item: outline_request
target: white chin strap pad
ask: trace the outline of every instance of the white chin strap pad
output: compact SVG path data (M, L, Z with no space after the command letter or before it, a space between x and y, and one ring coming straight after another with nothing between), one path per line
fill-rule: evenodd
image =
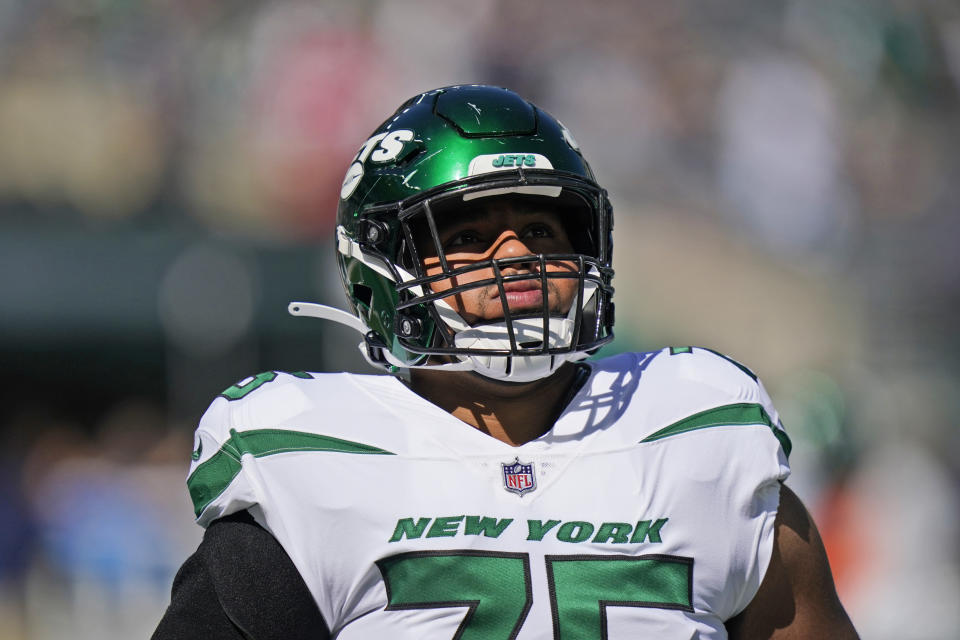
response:
M528 382L549 376L566 361L573 359L582 359L586 354L565 353L558 356L544 355L516 356L494 356L474 355L458 356L472 363L472 370L480 375L501 381ZM470 349L510 350L511 342L506 322L473 327L457 332L455 336L455 347ZM512 321L517 346L536 349L542 346L544 335L542 318L525 318ZM548 323L547 336L548 348L569 347L573 337L574 321L567 318L551 318Z
M455 336L455 347L462 348L510 349L511 342L506 322L499 322L494 324L472 327L458 332ZM519 347L540 348L544 340L542 318L533 317L514 320L512 324L516 343ZM565 348L570 346L574 322L566 318L550 318L548 322L547 342L549 347Z

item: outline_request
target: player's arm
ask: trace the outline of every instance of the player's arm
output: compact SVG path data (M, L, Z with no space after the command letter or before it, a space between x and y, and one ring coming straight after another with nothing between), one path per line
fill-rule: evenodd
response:
M329 633L318 608L299 573L282 547L271 534L256 524L247 512L243 511L213 522L207 529L199 548L182 566L174 582L171 602L151 640L239 640L300 639L323 640L329 638Z
M824 547L813 520L798 497L785 485L781 485L780 504L775 523L774 546L770 564L757 594L744 611L727 623L730 638L736 640L786 640L816 638L830 638L834 640L856 640L858 636L837 595Z

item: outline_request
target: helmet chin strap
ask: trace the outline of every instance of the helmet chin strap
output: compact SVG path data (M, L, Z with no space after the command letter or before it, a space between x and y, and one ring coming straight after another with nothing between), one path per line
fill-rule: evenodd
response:
M471 371L495 380L520 383L533 381L549 376L565 362L581 360L589 355L584 352L574 352L557 355L505 356L458 355L460 362L416 365L401 361L386 348L378 349L382 362L374 358L368 337L370 330L357 316L337 308L308 302L290 302L287 310L292 316L310 317L332 321L351 328L365 337L357 346L367 362L375 367L382 367L384 361L393 367L410 369L414 368L453 371ZM459 331L456 335L456 345L464 347L509 349L510 341L505 322ZM542 321L538 318L519 319L513 322L515 336L519 342L542 340ZM571 318L551 318L549 324L548 340L553 343L558 339L569 342L573 324ZM448 313L441 312L445 320ZM448 307L450 313L456 313Z
M310 302L290 302L288 312L292 315L330 320L351 328L365 337L357 346L367 362L376 367L381 367L384 362L396 368L456 371L471 371L493 380L521 383L530 382L550 376L566 362L582 360L588 356L587 352L578 351L559 354L540 355L494 356L467 354L454 356L460 361L437 364L411 364L399 360L389 349L371 342L370 330L360 318L348 312L335 308ZM549 347L567 347L574 338L573 332L576 307L572 307L566 317L554 317L548 319L547 336L543 336L543 321L538 317L512 320L513 341L506 321L471 327L448 305L442 301L434 301L443 321L454 330L455 347L464 348L509 350L512 344L542 344L545 339ZM589 301L596 288L591 285L585 292L583 306Z
M359 317L340 309L315 303L305 302L290 302L288 305L288 314L295 316L314 317L314 318L330 320L346 326L359 332L365 335L369 330Z
M413 365L400 360L386 348L378 349L381 359L375 358L371 352L376 346L369 341L370 330L361 319L350 313L340 309L315 303L294 301L288 304L288 313L294 316L310 317L332 321L350 328L364 336L364 340L358 344L358 348L366 361L374 367L382 368L384 361L395 368L419 368L442 369L454 371L463 371L473 369L469 362L462 362L431 365Z

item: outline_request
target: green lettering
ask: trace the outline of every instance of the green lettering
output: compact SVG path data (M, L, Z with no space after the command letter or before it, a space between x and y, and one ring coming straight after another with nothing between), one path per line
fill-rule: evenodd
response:
M497 520L494 518L474 516L466 516L464 531L464 535L484 535L487 537L497 538L514 519L509 519Z
M456 535L459 524L464 518L462 514L461 516L453 516L449 517L435 518L433 523L427 533L426 537L430 538L435 537L452 537Z
M514 166L514 161L517 156L511 155L503 155L503 161L502 166L506 167L510 167Z
M628 543L628 533L634 528L629 523L615 522L605 522L600 525L597 533L592 542L599 543L609 542L618 543Z
M638 521L632 537L631 536L630 543L643 543L646 537L652 543L658 543L662 542L660 531L669 518L661 518L652 523L648 520Z
M415 539L421 537L424 531L432 518L419 518L415 524L412 518L403 518L398 520L393 535L388 542L396 542L402 539L405 534L408 539Z
M527 154L523 159L523 163L525 166L534 167L536 166L536 157L531 154Z
M559 524L560 524L560 520L549 520L545 523L540 520L528 520L528 536L527 540L537 541L541 541L548 532Z
M492 161L492 166L497 167L501 167L503 164L505 156L501 155L500 155Z
M563 524L557 533L557 538L562 541L567 542L572 542L576 543L585 541L593 534L595 527L591 523L583 521L572 521Z

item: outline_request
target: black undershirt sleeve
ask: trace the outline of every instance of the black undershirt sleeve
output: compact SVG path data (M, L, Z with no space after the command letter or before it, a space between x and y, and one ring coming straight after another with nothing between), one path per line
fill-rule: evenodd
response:
M183 640L192 639L213 640L329 640L330 634L320 612L303 579L282 547L271 534L259 526L247 512L243 511L212 522L196 552L187 559L178 572L173 584L171 602L151 640Z

